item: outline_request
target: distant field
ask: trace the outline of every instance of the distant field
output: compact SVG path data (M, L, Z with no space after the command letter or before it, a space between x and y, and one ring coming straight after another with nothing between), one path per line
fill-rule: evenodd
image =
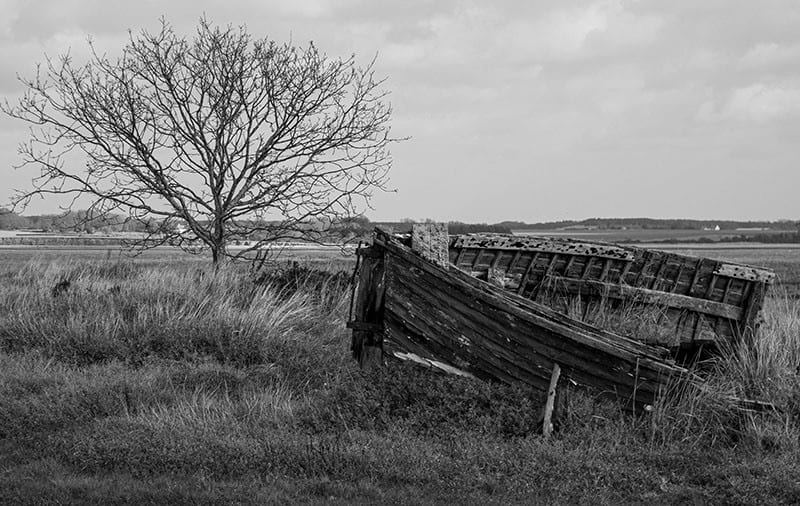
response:
M769 268L777 273L776 293L785 289L791 296L800 296L800 244L768 244L744 242L740 243L725 242L717 243L661 243L655 242L670 239L689 241L704 238L718 241L723 238L738 235L752 236L781 233L787 231L733 230L707 231L700 230L650 229L637 229L633 230L557 230L547 231L514 230L514 234L534 236L562 237L609 242L639 241L634 246L674 252L691 256L704 257Z
M44 246L0 245L0 268L33 260L46 262L60 260L115 260L125 259L137 264L151 265L156 264L191 263L204 264L211 263L210 254L191 254L174 247L162 246L154 248L135 254L119 247L99 246ZM352 253L343 253L339 247L317 246L287 248L280 251L271 260L275 263L297 262L304 265L309 264L331 263L342 264L342 268L349 268L355 257Z
M655 248L692 256L704 257L764 267L774 270L777 276L774 292L782 295L784 290L788 296L800 297L800 249L799 245L727 245L715 246L690 247L684 245L650 245Z
M698 244L652 244L642 243L637 246L674 252L691 256L705 257L769 268L775 270L779 283L800 292L800 244L768 244L746 243ZM14 264L20 264L31 260L48 261L69 259L82 260L89 259L108 260L129 259L134 263L149 264L197 263L198 265L211 262L208 254L193 255L172 247L157 247L135 255L117 247L99 246L15 246L0 246L0 266L5 267ZM355 261L353 253L343 253L339 247L311 246L281 250L272 260L277 265L296 261L302 265L335 264L342 269L349 269Z
M742 235L749 236L770 235L791 232L787 230L761 230L743 229L727 230L663 229L643 229L611 230L603 229L601 230L512 230L513 234L522 235L559 237L568 237L612 242L625 241L638 241L645 242L666 240L670 239L687 240L708 239L717 241L727 237Z

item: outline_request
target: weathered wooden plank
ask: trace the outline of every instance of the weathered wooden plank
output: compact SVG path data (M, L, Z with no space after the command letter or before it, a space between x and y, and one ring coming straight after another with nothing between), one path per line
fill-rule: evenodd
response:
M733 278L727 278L727 279L723 290L721 302L727 304L730 294Z
M612 260L608 258L606 258L605 257L602 271L598 281L604 282L607 280L607 276L610 270Z
M644 251L642 258L642 264L637 276L634 281L633 285L638 287L642 285L646 278L646 273L649 268L651 264L651 260L654 252L648 251Z
M553 253L551 258L543 274L539 283L537 283L529 297L531 300L535 300L538 296L543 285L548 279L551 275L553 271L555 266L559 259L559 254Z
M382 362L381 356L384 291L384 266L383 249L374 246L370 248L363 248L362 259L358 274L358 280L353 307L352 319L348 324L353 330L351 344L351 351L362 367L371 367Z
M470 267L470 271L475 271L477 266L479 265L481 257L485 254L485 250L477 250L476 254L472 262Z
M489 269L490 271L495 270L503 255L503 251L495 251L495 256L491 263L490 262Z
M687 291L687 295L692 296L695 294L695 287L701 275L701 269L705 260L701 258L697 260L694 270L693 275L688 287Z
M769 270L744 265L729 263L720 263L716 268L714 272L718 275L733 278L743 279L748 281L761 282L769 284L773 283L775 279L775 273Z
M626 262L621 271L620 274L618 282L621 283L626 283L626 279L625 279L632 266L634 262Z
M577 280L570 278L558 278L554 280L559 288L572 295L582 295L600 298L605 297L634 302L640 304L656 305L696 311L712 316L718 316L729 319L738 320L742 318L743 309L738 306L691 297L678 294L627 285L621 285L590 280Z
M513 257L505 271L510 275L512 274L515 267L522 255L522 251L520 250L515 252Z
M679 263L676 275L673 283L669 290L671 293L675 293L679 286L681 277L685 269L684 263Z
M532 256L529 264L520 280L520 283L517 289L516 293L522 295L527 286L529 277L540 254L539 252L535 252Z
M564 239L560 240L526 236L488 235L460 235L452 245L456 248L500 249L511 250L523 250L572 255L588 255L596 257L611 258L625 260L633 260L635 254L629 249L609 244L597 243L586 243Z
M732 280L728 303L744 307L746 301L744 295L746 291L747 286L757 283L753 282L734 278Z
M652 289L656 289L661 286L667 286L663 281L663 276L667 268L668 264L668 258L663 258L660 265L658 270L650 284L647 288Z
M766 282L756 282L753 285L748 298L746 300L744 308L744 314L738 332L743 339L748 344L753 344L749 342L755 337L758 328L763 322L763 305L768 286Z
M700 313L692 312L694 313L690 313L694 316L694 322L692 327L691 336L689 342L694 342L698 340L701 328L701 323L702 317Z
M569 271L573 264L578 257L574 255L570 255L566 264L564 268L563 275L565 276L569 276Z
M586 279L589 275L593 263L595 259L596 258L591 256L589 257L588 257L581 275L581 279Z
M703 297L703 299L708 299L710 300L713 296L716 286L716 284L718 279L716 274L712 273L711 277L708 282L707 288Z
M461 262L462 262L463 258L468 250L466 249L461 249L456 251L458 251L458 252L456 257L454 261L450 261L456 266L460 266ZM453 251L455 250L450 250Z

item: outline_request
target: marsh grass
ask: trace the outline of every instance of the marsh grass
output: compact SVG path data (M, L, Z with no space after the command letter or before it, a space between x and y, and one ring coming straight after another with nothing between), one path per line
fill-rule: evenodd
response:
M181 360L196 360L208 357L221 362L245 365L274 362L282 359L312 327L323 325L335 333L341 322L342 292L297 290L287 294L270 285L255 285L249 281L246 271L232 267L225 269L166 269L155 267L135 269L132 264L99 262L79 264L28 264L13 277L0 294L0 305L5 309L0 316L0 347L7 351L36 349L56 359L82 365L114 360L139 364L151 356Z
M0 503L284 503L288 502L391 503L590 503L651 502L790 503L800 501L797 360L800 356L800 318L796 301L778 297L768 302L767 319L753 352L735 351L712 364L713 373L703 387L675 384L649 412L632 416L617 405L583 391L569 392L556 437L545 440L538 434L542 395L524 387L484 383L396 362L379 371L360 371L350 359L344 320L348 305L347 275L277 272L255 284L248 270L234 267L216 270L187 265L160 266L111 261L34 263L0 274ZM745 413L729 400L732 395L747 395L776 403L781 412ZM54 295L53 286L69 280L69 288Z
M674 330L676 323L669 321L667 307L646 303L637 298L622 300L611 298L607 292L601 292L598 297L584 297L572 295L562 281L556 278L547 278L536 290L534 300L562 312L571 317L598 327L651 344L669 347L679 345Z

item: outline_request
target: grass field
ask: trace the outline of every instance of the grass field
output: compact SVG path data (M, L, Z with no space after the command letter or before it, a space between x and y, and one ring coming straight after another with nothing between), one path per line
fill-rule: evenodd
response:
M440 374L397 362L381 371L361 372L349 356L349 335L344 325L348 302L347 282L351 259L297 254L277 263L311 261L331 274L295 277L277 274L264 284L254 284L249 269L233 266L215 271L201 260L157 252L132 260L104 251L75 255L67 251L4 254L0 263L0 504L216 504L223 503L594 504L646 503L790 504L800 502L800 380L795 372L800 359L800 307L797 300L783 296L769 298L758 350L721 359L706 391L675 389L648 413L634 417L584 392L571 393L556 436L546 441L537 431L542 396L525 388L489 384ZM725 399L730 392L776 402L784 411L758 414L738 411ZM795 260L783 258L789 272Z
M613 242L638 241L642 242L668 240L692 240L705 239L713 241L728 240L732 237L743 235L751 237L767 236L789 232L789 230L763 230L743 229L721 230L673 229L649 229L633 228L631 229L577 229L565 230L561 229L553 230L513 230L515 234L521 235L570 237L580 239Z

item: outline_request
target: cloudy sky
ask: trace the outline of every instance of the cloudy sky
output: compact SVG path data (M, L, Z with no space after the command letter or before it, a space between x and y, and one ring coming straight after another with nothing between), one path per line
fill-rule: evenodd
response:
M796 0L487 1L425 0L221 0L0 0L0 94L11 100L21 92L14 75L29 75L44 54L85 53L87 34L111 54L125 46L127 30L156 29L162 15L181 32L190 34L202 14L217 24L246 24L251 34L303 44L311 40L331 56L355 54L365 63L377 53L377 72L387 77L394 111L393 134L412 138L393 147L392 193L375 196L370 219L424 218L492 222L508 219L529 221L632 216L752 219L800 219L800 3ZM2 115L0 129L0 205L8 200L12 188L28 186L31 174L10 168L17 162L16 145L25 138L27 128ZM53 212L52 204L38 202L28 212Z

